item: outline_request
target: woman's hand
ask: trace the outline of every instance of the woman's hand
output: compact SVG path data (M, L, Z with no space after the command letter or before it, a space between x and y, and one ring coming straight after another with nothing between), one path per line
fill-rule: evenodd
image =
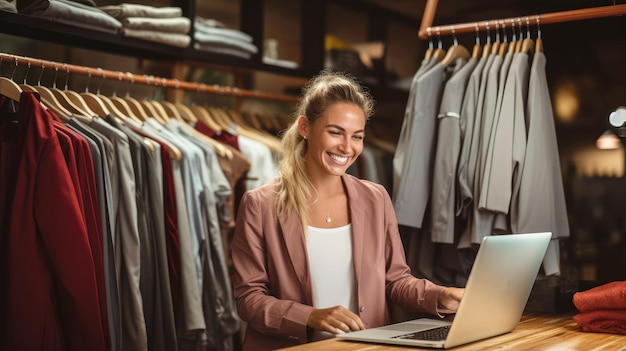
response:
M365 328L360 318L355 314L342 306L336 306L331 308L321 309L314 309L309 318L307 325L309 327L319 331L325 331L334 334L339 334L340 331L347 332L365 329Z
M445 313L449 313L456 312L459 306L461 300L464 294L464 289L460 288L446 287L439 292L438 299L438 311Z

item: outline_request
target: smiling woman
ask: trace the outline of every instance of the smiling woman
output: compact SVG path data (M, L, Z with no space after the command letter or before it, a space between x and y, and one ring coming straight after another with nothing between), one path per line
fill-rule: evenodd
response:
M248 323L243 349L259 351L275 349L330 337L336 334L389 324L389 302L393 301L409 310L439 315L456 310L464 289L442 287L411 275L407 265L392 204L388 193L382 185L356 178L345 173L362 152L366 123L373 112L373 100L354 79L342 74L325 71L306 84L294 121L282 137L282 157L279 176L264 186L247 192L241 199L232 247L234 292L240 317Z

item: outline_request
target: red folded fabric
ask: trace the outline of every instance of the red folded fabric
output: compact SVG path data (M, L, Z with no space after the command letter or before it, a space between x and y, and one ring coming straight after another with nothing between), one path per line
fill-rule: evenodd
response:
M582 331L589 332L621 334L626 335L626 309L615 309L611 310L598 310L580 313L574 316L573 315L573 320L581 327Z
M626 309L626 281L616 281L599 286L582 292L578 292L573 295L573 303L580 312L584 312L596 310L607 310Z

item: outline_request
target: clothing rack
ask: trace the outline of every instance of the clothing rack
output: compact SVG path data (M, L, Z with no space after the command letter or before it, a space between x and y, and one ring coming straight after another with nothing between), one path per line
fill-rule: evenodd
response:
M248 90L225 86L200 84L172 79L158 77L147 75L139 75L128 72L105 70L101 68L96 68L69 64L27 57L4 53L0 53L0 62L9 62L18 65L25 65L29 67L39 67L42 69L48 69L68 74L70 73L105 79L114 80L121 82L129 82L132 84L144 84L158 87L183 90L244 98L258 99L282 102L295 103L299 101L297 97L285 95Z
M566 22L597 18L622 15L626 13L626 4L596 7L583 9L531 15L491 20L487 20L455 24L450 24L438 26L432 26L437 6L439 0L427 0L419 31L419 38L426 39L434 35L447 35L461 33L467 33L482 30L495 29L496 25L504 24L525 25L535 25Z

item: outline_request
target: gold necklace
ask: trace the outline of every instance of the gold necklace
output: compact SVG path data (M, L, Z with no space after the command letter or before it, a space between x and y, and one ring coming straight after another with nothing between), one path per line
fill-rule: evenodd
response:
M330 216L330 212L331 208L329 206L329 209L326 214L325 217L325 222L327 223L331 223L332 221L332 217ZM319 199L319 191L318 193L317 188L314 187L315 190L317 194L317 198L314 202L314 203L318 201Z

